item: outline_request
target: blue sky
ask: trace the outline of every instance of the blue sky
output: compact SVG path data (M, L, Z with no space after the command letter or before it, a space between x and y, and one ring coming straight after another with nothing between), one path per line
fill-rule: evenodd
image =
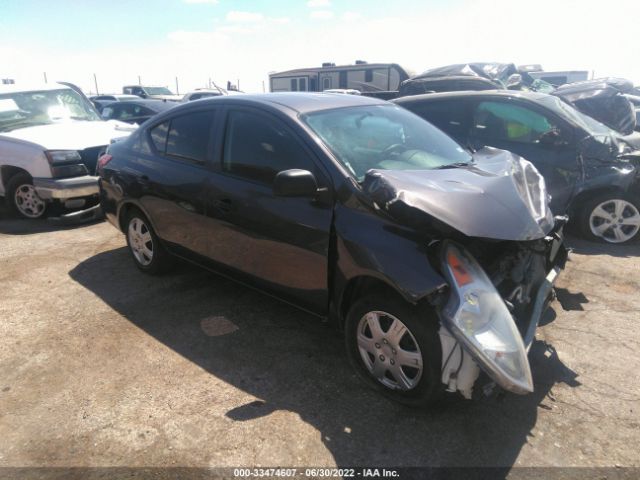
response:
M205 85L209 77L222 84L239 78L244 90L260 91L269 71L316 65L326 61L350 63L357 59L398 63L416 72L439 65L470 61L499 61L519 63L540 63L547 69L575 69L594 70L597 76L608 75L626 76L640 83L640 62L627 60L640 58L640 30L635 19L640 18L640 2L635 0L609 0L606 4L593 0L538 0L534 2L515 2L511 0L349 0L238 0L79 1L0 0L0 76L31 82L40 81L45 70L50 79L75 81L86 90L93 89L92 78L95 72L102 90L118 91L123 84L137 81L138 74L146 82L174 87L176 75L183 90Z

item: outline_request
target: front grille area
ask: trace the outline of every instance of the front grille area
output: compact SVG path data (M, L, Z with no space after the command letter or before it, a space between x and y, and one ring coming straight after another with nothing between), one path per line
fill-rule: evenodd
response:
M90 175L96 175L97 159L106 151L107 145L102 146L92 147L79 151L81 156L82 162L86 167Z

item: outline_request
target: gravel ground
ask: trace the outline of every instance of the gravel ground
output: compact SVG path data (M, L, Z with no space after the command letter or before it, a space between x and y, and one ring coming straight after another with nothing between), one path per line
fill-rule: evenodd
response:
M556 288L558 297L540 329L530 354L536 392L525 397L509 394L456 402L435 411L416 411L392 404L363 386L348 366L340 334L304 313L251 290L191 266L181 265L175 273L153 278L136 271L121 234L105 222L64 229L45 222L10 220L0 216L0 467L175 466L338 466L361 465L418 466L640 466L640 356L638 352L640 337L640 246L599 246L572 240L575 251Z

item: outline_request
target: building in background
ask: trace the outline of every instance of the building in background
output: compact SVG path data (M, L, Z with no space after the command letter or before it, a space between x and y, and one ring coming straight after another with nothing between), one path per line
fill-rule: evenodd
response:
M313 92L319 92L335 89L351 89L363 92L374 92L397 91L401 82L409 78L409 74L400 66L394 63L374 63L370 64L364 61L359 60L353 65L337 66L333 63L323 63L322 67L308 68L302 68L269 74L269 88L271 92L288 92L292 91Z

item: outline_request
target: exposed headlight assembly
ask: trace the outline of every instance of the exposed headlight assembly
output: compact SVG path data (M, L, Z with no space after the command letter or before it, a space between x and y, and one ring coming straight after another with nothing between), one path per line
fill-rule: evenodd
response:
M471 254L460 246L447 241L443 249L443 268L448 278L451 288L451 295L442 312L448 328L457 340L463 344L479 365L498 385L520 395L534 391L530 368L523 340L506 305L485 272Z
M45 152L45 156L46 155L51 165L68 163L77 162L81 162L81 156L79 152L74 150L50 150Z
M549 199L544 178L538 171L533 164L522 158L513 164L515 166L513 174L520 196L525 200L530 211L537 222L544 221L548 215L548 211L547 203Z

